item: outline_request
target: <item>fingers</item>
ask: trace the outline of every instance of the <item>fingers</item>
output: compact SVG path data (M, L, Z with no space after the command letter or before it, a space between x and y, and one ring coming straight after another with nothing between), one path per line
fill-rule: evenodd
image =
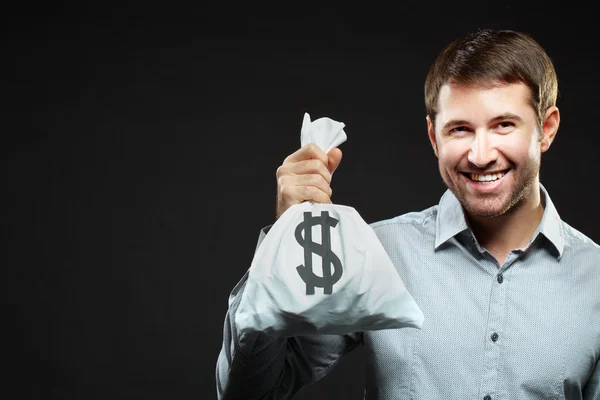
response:
M287 209L292 205L301 203L307 201L314 201L318 203L331 203L330 195L319 188L315 186L283 186L281 189L280 197L282 201L282 205Z
M328 157L328 169L332 175L335 170L336 170L340 163L342 158L342 151L338 148L332 148L327 155Z
M314 186L298 186L285 185L277 187L279 188L277 199L276 214L276 219L280 217L288 208L294 205L302 203L306 201L312 201L323 204L331 203L330 197L331 195L331 189L328 190L328 193L324 192L320 187Z
M286 210L293 205L308 201L313 201L319 203L331 203L332 190L330 186L333 173L341 163L342 153L340 149L334 148L326 154L320 147L312 143L305 146L288 156L277 170L276 175L278 188L276 214L277 218Z
M284 162L278 169L276 175L278 179L284 176L293 175L318 174L329 184L332 176L325 164L319 160L315 159L306 160L295 162Z
M327 155L320 147L313 143L309 143L290 155L284 160L284 164L289 162L294 163L300 161L311 159L315 159L320 160L323 164L328 165L328 159Z
M278 183L279 187L296 187L298 191L304 191L306 187L314 187L318 189L329 197L331 197L332 191L328 181L325 180L321 174L302 174L300 175L285 175L279 178ZM307 196L303 194L294 197L301 200L308 200L311 198L304 198Z

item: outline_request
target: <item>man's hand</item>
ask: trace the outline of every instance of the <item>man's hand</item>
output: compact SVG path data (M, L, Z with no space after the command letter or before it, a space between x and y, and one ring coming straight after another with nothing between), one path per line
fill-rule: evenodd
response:
M327 154L319 147L313 143L309 143L287 157L276 173L278 189L277 193L276 220L291 206L306 201L314 201L320 203L331 203L332 190L330 186L333 173L337 168L342 158L342 151L338 148L333 148Z

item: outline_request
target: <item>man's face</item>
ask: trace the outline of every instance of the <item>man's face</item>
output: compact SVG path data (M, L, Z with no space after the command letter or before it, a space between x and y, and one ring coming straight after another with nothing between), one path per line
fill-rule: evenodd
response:
M530 91L523 83L516 83L487 88L482 87L447 84L441 88L435 125L428 119L429 136L439 161L439 169L444 182L470 214L482 217L496 217L504 214L518 205L526 202L538 187L541 153L549 147L558 126L558 111L555 106L544 116L542 133L535 112L529 101ZM557 110L548 128L546 118L553 113L553 109ZM555 121L556 129L552 128Z

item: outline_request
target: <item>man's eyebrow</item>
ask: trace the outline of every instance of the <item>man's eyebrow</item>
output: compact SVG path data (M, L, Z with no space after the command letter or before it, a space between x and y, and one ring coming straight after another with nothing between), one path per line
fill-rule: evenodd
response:
M466 120L450 120L443 125L442 130L444 130L444 131L455 127L463 125L469 125L470 123Z
M508 112L493 118L492 118L491 122L497 122L503 120L512 120L514 121L523 122L523 119L519 116L515 114Z
M491 119L490 122L498 122L504 120L511 120L520 122L524 122L523 121L522 117L512 113L508 112L497 116ZM442 130L447 130L459 126L470 125L470 121L458 119L456 120L451 120L447 122L443 125Z

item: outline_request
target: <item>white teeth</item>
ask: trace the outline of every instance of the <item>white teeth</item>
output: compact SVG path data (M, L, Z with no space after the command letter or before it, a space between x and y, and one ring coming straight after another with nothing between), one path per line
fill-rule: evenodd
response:
M491 182L496 180L504 176L506 174L503 172L497 172L499 173L489 174L471 174L471 179L475 181L484 182Z

